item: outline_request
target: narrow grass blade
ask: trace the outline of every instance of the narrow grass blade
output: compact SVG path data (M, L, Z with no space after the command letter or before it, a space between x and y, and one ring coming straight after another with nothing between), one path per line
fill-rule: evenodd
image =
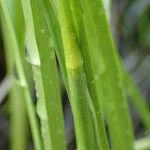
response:
M34 10L34 9L36 5L37 1L32 1L32 7L34 16L35 30L37 34L37 40L41 64L41 71L43 82L44 91L45 95L47 112L48 113L51 136L52 149L56 150L59 149L66 150L65 139L64 125L63 116L61 102L60 94L60 90L58 76L56 61L53 42L51 38L50 32L49 30L44 16L43 18L43 13L41 13L41 18L37 13L41 7L37 6L37 9ZM46 42L47 39L47 44ZM51 92L48 91L50 90Z
M58 21L58 17L56 8L55 6L57 5L54 5L53 1L47 0L38 0L41 5L41 9L42 9L47 22L48 27L51 33L51 37L53 41L54 45L54 47L56 54L57 55L60 67L63 78L64 81L66 86L68 92L68 87L67 74L66 69L64 56L63 47L61 36L60 27ZM69 92L68 93L69 95Z
M19 49L20 48L15 31L11 19L7 5L6 1L5 0L1 0L0 3L1 8L3 15L7 30L8 30L9 35L11 43L10 43L12 46L13 54L16 66L19 79L18 82L19 85L21 90L23 91L23 95L24 95L26 101L25 101L28 114L33 135L33 139L35 144L35 146L37 150L41 150L42 149L40 137L38 126L35 113L34 106L33 106L31 97L29 91L28 86L26 82L26 79L24 74L23 65L21 59L21 57Z
M82 49L82 53L85 67L86 75L88 80L89 88L93 103L96 114L96 117L95 124L97 124L97 139L99 144L99 148L104 149L108 149L108 143L106 134L104 124L102 117L102 113L101 109L102 109L100 102L101 101L102 101L98 91L99 87L96 80L98 80L97 77L98 79L97 71L99 70L94 70L94 68L93 66L97 63L93 62L98 60L94 60L92 57L93 52L95 52L95 49L98 49L97 45L98 39L97 39L93 36L89 35L91 34L89 33L85 35L85 31L83 22L83 18L81 9L80 2L78 1L71 0L70 3L71 3L71 7L74 18L74 22L76 29L78 37L78 41ZM88 24L88 28L87 26L89 32L93 33L94 26L91 25L93 25L90 19L90 14L88 14L86 22L87 21L89 20ZM90 49L87 44L91 44L91 40L92 42L95 40L94 46ZM96 54L97 56L97 53Z
M124 76L125 80L125 85L127 86L127 90L130 97L131 97L131 101L137 110L138 113L140 117L144 124L144 125L149 132L150 128L150 121L149 116L150 118L150 112L148 107L145 102L146 102L140 92L137 86L131 77L126 71Z
M10 115L10 122L11 126L10 131L10 149L13 150L21 150L19 149L26 150L27 148L27 123L28 125L26 111L25 102L22 91L20 90L20 86L17 85L14 78L15 78L13 72L14 74L13 68L14 70L14 59L12 58L12 54L11 49L10 40L8 36L9 34L6 29L6 25L4 24L2 25L3 29L3 35L5 46L5 54L7 62L7 73L11 87L11 89L9 95L9 99ZM4 23L4 21L1 22Z
M65 59L65 63L67 71L68 83L69 89L70 101L74 117L75 127L76 133L77 147L79 150L96 149L98 148L94 129L94 123L92 122L92 118L89 106L90 97L88 91L86 82L86 78L84 74L83 67L83 62L80 49L77 42L77 38L73 26L71 19L68 12L68 2L64 0L62 2L61 0L56 3L57 12L60 25L62 38L64 49Z
M28 122L26 113L25 102L25 98L23 94L23 90L19 88L21 87L15 83L14 85L11 92L10 93L10 98L11 102L10 102L11 120L11 144L11 150L26 150L28 146L27 141L27 133L28 129L27 124Z
M133 137L131 123L124 94L123 81L123 77L120 66L119 62L110 33L109 25L104 7L104 6L101 0L95 0L94 2L90 0L84 0L82 1L81 1L84 19L85 29L87 37L88 43L90 44L89 47L91 50L91 54L93 58L93 66L97 73L96 76L96 80L98 80L94 82L99 82L100 90L103 98L102 102L104 102L107 118L111 140L112 148L116 150L125 149L133 149ZM93 24L91 28L89 30L89 24ZM99 60L99 63L98 62L94 63L94 60ZM99 45L96 48L95 45Z
M26 42L28 50L27 50L29 57L28 59L32 66L36 88L36 92L38 100L37 107L37 111L41 121L41 127L44 144L44 149L51 149L56 150L60 149L64 150L66 149L65 140L64 126L62 110L61 105L60 91L59 84L57 68L54 50L53 42L51 38L50 32L48 28L46 20L40 6L39 2L35 0L31 0L25 1L23 0L22 3L24 9L24 13L26 20L26 29L27 27L26 36ZM36 53L36 57L32 58L32 53ZM32 47L30 47L32 43L36 44Z
M150 114L150 111L147 105L146 106L146 101L142 95L141 91L139 89L134 80L127 70L125 68L123 65L123 64L119 55L118 54L119 61L120 59L120 64L122 65L122 69L124 80L124 90L128 92L127 93L131 99L131 104L132 102L135 107L145 127L149 132L150 129L150 122L149 118Z
M146 106L146 101L142 95L141 91L139 89L134 80L130 74L125 68L123 65L123 64L119 55L118 56L118 57L120 61L120 63L122 67L123 76L124 80L124 90L128 92L127 93L131 99L131 104L132 102L137 111L145 127L149 132L150 129L150 122L149 118L150 114L150 111L147 105Z

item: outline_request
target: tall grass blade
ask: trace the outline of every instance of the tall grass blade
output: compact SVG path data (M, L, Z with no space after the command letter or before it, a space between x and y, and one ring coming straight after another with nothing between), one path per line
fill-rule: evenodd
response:
M71 19L68 12L68 2L64 0L62 1L58 1L56 4L57 12L60 25L62 38L64 49L65 59L65 63L67 71L68 82L69 90L70 101L73 113L75 125L77 145L77 148L80 149L84 150L89 149L98 149L97 144L96 137L94 129L94 125L92 121L92 115L90 111L89 104L90 100L91 102L90 96L88 92L86 81L86 78L84 74L83 67L83 62L81 54L81 51L77 42L77 38L75 32Z
M109 25L104 6L101 0L92 1L86 0L81 1L83 13L85 29L86 32L87 42L89 45L93 63L93 66L96 71L96 79L99 85L99 89L102 95L101 95L103 100L101 100L104 104L106 111L107 118L111 140L112 148L117 150L122 149L133 149L133 137L131 123L124 94L123 81L123 77L120 66L119 62L114 46L110 32ZM93 62L98 61L100 62Z
M56 56L57 55L60 67L63 77L67 90L68 89L67 72L66 73L65 61L64 57L63 46L61 36L60 27L58 21L58 17L56 7L53 2L54 1L46 0L38 0L41 5L41 9L42 9L47 22L48 27L51 33L51 36L54 44L54 48L56 52Z
M11 133L11 150L26 150L28 146L27 141L27 133L28 129L27 124L28 122L26 113L25 102L25 98L23 94L23 90L19 88L21 87L15 83L14 85L11 92L10 93L10 98L11 102L10 102L11 120L11 129L10 127Z
M38 11L42 9L41 8L38 1L33 0L29 1L22 1L22 4L24 8L24 13L26 20L26 36L27 52L29 56L29 61L32 65L34 78L36 87L36 92L38 100L37 107L37 111L41 121L41 127L44 144L44 149L54 149L52 150L62 149L62 150L66 149L65 140L64 129L64 125L61 104L60 91L59 84L58 75L55 56L53 42L51 38L49 29L48 28L47 23L44 16L42 11ZM36 44L32 47L30 47L32 42ZM33 53L37 55L33 59L32 55Z
M90 44L90 41L96 40L94 41L99 41L96 38L92 39L90 35L89 34L85 35L85 31L83 22L83 18L81 9L80 2L78 1L70 0L72 11L74 18L74 22L76 29L78 37L79 42L78 40L80 46L82 50L82 54L83 56L86 73L87 78L88 80L89 88L93 103L96 114L95 118L96 116L95 124L97 124L97 137L99 145L99 148L104 149L108 149L108 144L105 130L104 123L102 117L102 113L101 108L102 110L101 103L100 105L101 98L98 91L99 87L96 80L98 80L97 70L94 70L93 66L95 65L93 61L95 61L91 56L91 52L94 52L96 51L92 49L89 49L88 44ZM94 28L92 25L92 23L90 21L90 14L88 14L86 22L88 20L89 20L88 25L88 32L89 30L92 34ZM97 43L95 42L95 47L92 48L97 49L98 49L96 46ZM86 43L87 41L88 43Z
M144 125L149 132L150 128L150 118L149 120L150 112L148 106L147 107L146 102L145 100L141 94L137 86L131 77L126 71L124 76L125 80L125 85L127 86L127 90L130 97L131 97L131 101L137 110L138 113L140 117L144 124Z
M32 131L34 143L37 150L41 150L42 149L40 136L39 132L38 125L36 118L34 107L32 103L32 100L29 92L28 85L27 85L22 63L20 51L19 49L20 47L15 30L13 24L12 20L11 19L11 15L9 13L8 7L6 2L5 0L1 0L0 3L1 8L3 15L4 21L6 25L6 27L8 31L11 43L10 44L12 47L14 59L16 66L19 79L18 78L18 83L22 91L25 98L25 101L27 110L30 123Z
M14 73L14 69L13 71L15 65L14 63L14 59L12 58L12 54L11 49L10 40L8 36L9 34L6 29L6 25L4 24L2 25L3 29L3 33L5 46L5 54L7 62L7 76L9 80L11 87L10 93L9 96L9 101L10 99L9 105L11 114L10 117L10 122L11 126L10 131L10 149L13 150L21 150L19 149L26 150L27 148L27 123L28 125L26 111L25 102L22 91L20 90L20 86L18 86L13 73ZM4 21L1 22L4 23Z

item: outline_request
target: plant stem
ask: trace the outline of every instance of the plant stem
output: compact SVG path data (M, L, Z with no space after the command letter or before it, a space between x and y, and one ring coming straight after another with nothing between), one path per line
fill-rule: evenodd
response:
M24 97L22 89L20 89L20 86L16 84L15 83L10 94L11 101L10 105L11 115L11 150L21 150L19 149L26 150L27 148L27 120L25 106L25 97Z
M11 21L11 19L6 2L5 0L1 0L0 3L1 8L7 28L10 38L11 43L10 44L12 45L13 53L15 61L16 66L17 68L17 72L19 77L19 81L18 83L20 87L20 88L23 92L23 94L25 98L26 107L28 114L29 119L32 131L34 141L36 149L39 150L41 150L42 149L40 137L38 126L35 113L34 106L33 106L31 97L29 91L28 86L26 82L26 78L25 77L22 63L20 54L18 41L16 35L13 25Z
M27 122L26 109L25 104L25 100L22 92L16 81L13 72L14 74L14 59L12 58L12 54L11 49L10 40L8 36L9 34L5 24L4 23L3 19L2 22L3 34L5 46L5 54L7 62L7 73L11 87L11 90L9 96L9 101L10 99L9 105L11 114L10 119L11 128L10 131L10 146L11 150L21 150L19 149L26 150L27 148Z

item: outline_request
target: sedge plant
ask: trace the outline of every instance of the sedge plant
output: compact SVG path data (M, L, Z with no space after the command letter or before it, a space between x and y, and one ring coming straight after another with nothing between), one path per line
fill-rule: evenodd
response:
M11 150L27 149L27 135L26 127L28 118L33 139L33 143L36 150L67 150L65 134L64 120L62 107L59 76L58 65L60 66L61 74L64 81L70 104L73 115L75 130L76 148L79 150L107 150L111 149L116 150L134 150L134 136L132 123L128 107L127 97L125 95L125 87L127 87L129 95L133 98L133 102L136 107L145 126L149 131L150 127L149 111L142 99L143 99L135 84L125 70L115 47L110 26L110 1L96 0L29 0L0 0L1 19L6 52L7 66L8 74L12 80L13 86L10 96L11 112L15 119L12 119ZM35 84L36 100L34 104L30 89L33 83ZM29 77L27 71L31 72L33 79ZM22 134L15 134L18 130L22 130ZM19 109L16 111L13 110L16 105ZM17 114L17 111L20 113L21 117ZM19 98L21 101L14 100ZM17 140L20 141L18 146ZM9 60L12 56L12 61Z

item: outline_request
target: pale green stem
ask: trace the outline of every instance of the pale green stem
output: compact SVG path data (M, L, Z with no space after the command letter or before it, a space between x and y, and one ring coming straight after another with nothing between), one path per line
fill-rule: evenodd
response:
M14 59L12 56L11 48L12 48L10 43L9 34L5 24L4 23L3 19L2 21L3 35L5 46L5 54L7 62L7 72L10 84L11 85L11 89L9 97L10 103L9 101L10 113L11 113L10 118L11 121L10 122L11 126L10 131L10 149L13 150L21 150L19 149L26 150L27 148L27 130L28 132L27 123L28 123L27 120L25 102L23 95L23 94L20 88L17 84L17 81L13 78L15 78L13 72L14 74L14 70L13 70L15 65L14 63Z
M40 136L39 132L38 125L36 118L36 116L34 108L31 97L29 91L26 81L26 79L24 73L23 67L19 50L19 47L16 35L14 30L13 25L11 21L11 18L8 10L7 5L5 0L1 0L0 3L1 8L3 13L5 24L6 22L7 29L9 33L11 43L14 57L18 74L20 82L18 83L22 91L25 98L25 101L28 115L31 127L31 130L33 134L33 138L35 145L35 146L37 150L41 150L42 149Z

